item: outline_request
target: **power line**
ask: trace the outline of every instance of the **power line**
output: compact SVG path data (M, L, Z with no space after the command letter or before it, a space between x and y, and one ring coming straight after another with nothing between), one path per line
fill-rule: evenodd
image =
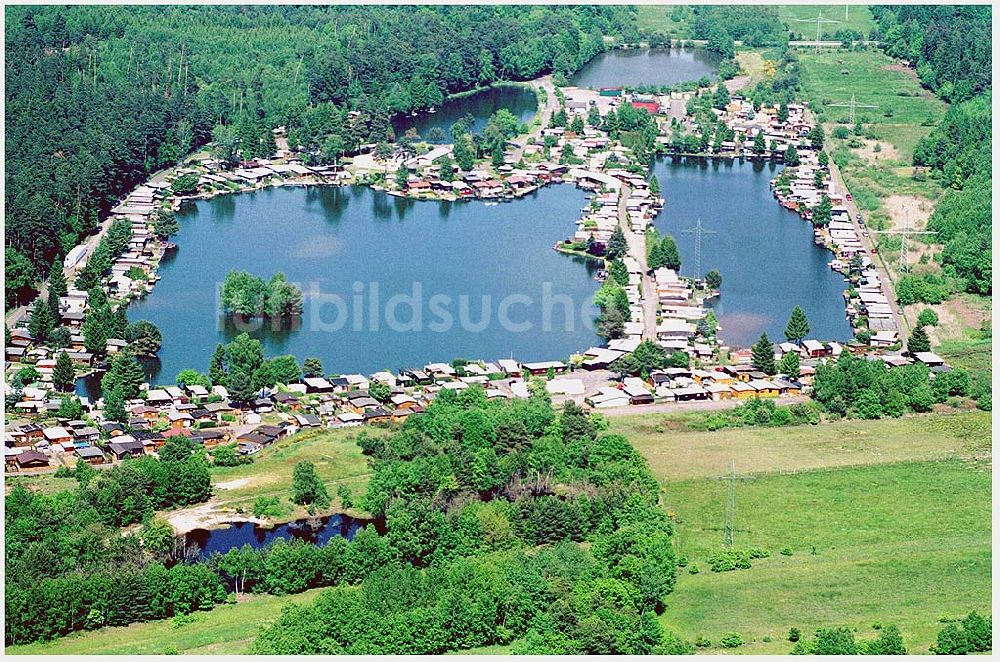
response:
M682 230L683 234L694 234L695 238L695 278L698 279L702 278L701 266L702 246L702 236L708 234L717 234L717 232L703 227L700 220L699 218L695 227Z
M924 235L934 235L939 234L935 231L917 230L911 228L908 214L906 214L904 221L904 227L900 230L875 230L876 234L895 235L899 235L901 239L900 261L898 269L900 276L908 270L908 248L909 238L913 236Z
M816 21L817 28L816 37L816 51L819 52L822 29L822 23L826 22L829 23L840 23L840 21L822 18L822 12L820 11L815 19L792 19L799 22L810 22Z
M856 101L856 97L854 93L852 93L850 102L833 103L828 105L831 107L850 107L850 114L849 123L853 126L855 123L855 111L857 107L866 108L878 108L878 105L864 104L858 104Z

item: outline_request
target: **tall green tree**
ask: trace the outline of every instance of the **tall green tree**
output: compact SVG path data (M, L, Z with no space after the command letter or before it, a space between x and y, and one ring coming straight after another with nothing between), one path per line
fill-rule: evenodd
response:
M777 368L774 357L774 348L773 344L769 339L766 333L762 333L759 339L751 348L751 363L754 368L769 375L773 375L777 372Z
M75 371L72 361L66 352L62 351L58 355L53 371L52 378L53 384L59 391L68 391L72 389L75 383Z
M224 346L220 343L218 343L214 352L210 363L208 376L213 386L216 385L227 386L226 356L226 351Z
M180 226L172 209L164 207L160 207L154 212L153 219L153 228L156 235L165 239L179 232Z
M828 195L824 193L821 198L821 200L813 210L811 221L816 227L824 227L830 224L832 213L832 202Z
M330 498L325 486L316 473L314 464L305 460L296 464L293 470L292 485L292 501L297 504L307 506L313 506L324 508L330 505Z
M800 306L796 305L792 311L784 332L787 340L794 343L799 344L807 337L810 331L809 323L804 311Z
M126 424L129 420L129 415L125 408L125 399L119 386L117 386L104 394L104 416L108 420Z
M907 349L912 355L920 352L929 352L931 348L930 340L928 334L923 326L917 326L913 331L910 336L907 343Z
M58 321L61 317L59 303L59 299L67 294L68 290L68 286L63 271L62 264L57 258L50 267L47 284L47 299L52 315L53 320Z
M47 301L40 297L38 297L35 302L30 317L28 327L28 332L37 344L44 344L48 339L55 325L53 318L52 312Z
M620 226L616 226L609 240L606 248L606 252L608 259L613 260L620 258L627 252L627 241L623 231Z
M137 356L156 356L162 344L162 333L155 324L147 320L140 320L127 326L124 338L128 343L127 347L128 351Z
M303 373L305 377L323 377L323 365L321 359L314 357L307 357L303 362Z
M778 371L793 380L797 380L800 375L800 358L798 352L785 352L782 356L778 364Z
M123 398L128 399L136 398L140 391L140 386L146 381L145 373L142 367L134 357L125 353L120 353L114 357L108 370L102 378L101 383L102 391L106 393L116 388L120 391Z

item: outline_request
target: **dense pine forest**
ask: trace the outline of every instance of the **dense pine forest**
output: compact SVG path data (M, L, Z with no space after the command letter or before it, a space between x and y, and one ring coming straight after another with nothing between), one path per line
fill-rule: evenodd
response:
M7 306L29 297L33 283L45 276L50 264L92 230L120 196L158 169L173 165L190 150L216 137L262 145L273 127L285 125L309 143L333 143L344 153L369 140L385 140L392 114L424 109L439 104L444 96L501 80L523 80L550 72L572 73L604 47L604 35L622 34L635 20L625 7L264 7L12 7L7 10L6 232ZM348 110L361 113L347 122Z
M990 7L922 6L872 6L881 31L886 54L911 61L921 82L943 99L954 104L940 124L916 146L913 165L923 167L949 189L928 222L928 229L937 231L936 241L944 244L942 263L945 275L959 280L957 289L987 295L992 291L991 186L991 106L992 102L991 15ZM910 282L918 277L907 276Z

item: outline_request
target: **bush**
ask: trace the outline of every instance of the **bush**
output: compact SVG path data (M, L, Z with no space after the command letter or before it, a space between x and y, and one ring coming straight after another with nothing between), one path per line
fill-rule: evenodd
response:
M801 632L797 627L793 627L789 629L788 637L788 641L794 643L799 641L801 637Z
M699 648L707 648L711 646L712 642L702 636L698 636L694 643L695 646Z
M791 549L787 547L784 547L780 552L782 555L787 556L791 556L793 553Z
M279 498L275 496L268 497L266 496L260 496L255 501L253 507L253 513L255 517L262 518L275 518L282 516L282 511Z
M194 622L198 619L195 614L188 613L186 614L176 614L171 620L171 628L177 629Z
M974 611L959 623L949 623L938 632L936 643L929 649L933 653L939 655L963 655L975 652L984 652L992 650L992 617L981 617Z
M689 569L688 572L693 575L697 574L701 571L700 570L697 564L692 564Z
M728 649L740 647L744 643L740 634L733 632L723 635L720 641L720 645L724 648L728 648Z
M920 312L917 318L917 326L937 326L939 322L938 314L934 310L927 308Z

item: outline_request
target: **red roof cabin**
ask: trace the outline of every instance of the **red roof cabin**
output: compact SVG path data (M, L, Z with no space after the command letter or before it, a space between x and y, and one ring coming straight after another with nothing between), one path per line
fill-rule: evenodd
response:
M647 111L650 115L656 115L659 111L659 104L654 102L648 102L632 101L631 106L636 109L643 109Z

